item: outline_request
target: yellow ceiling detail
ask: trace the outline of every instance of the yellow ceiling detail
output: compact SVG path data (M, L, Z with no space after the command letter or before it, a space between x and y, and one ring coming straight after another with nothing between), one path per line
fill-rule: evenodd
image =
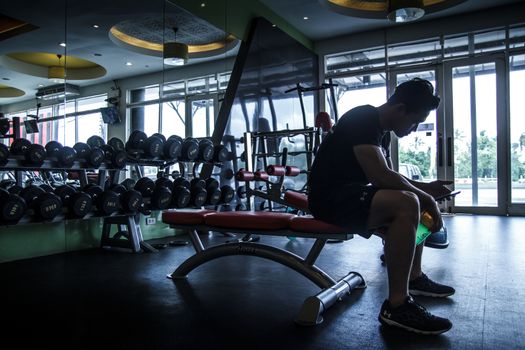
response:
M11 53L7 54L8 57L30 64L36 65L44 67L57 66L62 66L66 63L68 68L75 69L94 68L98 66L96 63L76 57L72 56L62 56L60 60L60 65L58 60L57 54L50 53L36 52L20 52L16 53Z

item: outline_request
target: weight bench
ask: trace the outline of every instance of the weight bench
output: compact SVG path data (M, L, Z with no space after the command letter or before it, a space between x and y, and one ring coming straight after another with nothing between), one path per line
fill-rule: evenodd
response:
M314 265L328 239L348 240L353 238L353 234L348 234L345 229L314 219L311 215L301 216L286 213L270 212L261 211L257 212L246 211L218 212L207 210L168 210L163 212L162 217L163 222L174 228L189 229L191 241L196 253L184 261L167 278L178 279L186 278L189 273L199 266L211 260L225 256L238 255L244 255L255 256L271 260L286 266L300 273L323 289L317 295L309 297L305 300L295 322L301 325L315 325L323 322L322 313L345 295L350 293L353 289L361 289L366 288L366 284L362 276L356 272L350 272L340 280L336 281L325 272ZM248 235L252 234L278 236L290 236L316 239L306 257L302 257L288 251L267 244L248 242L236 242L220 244L205 248L198 235L199 231L233 232Z

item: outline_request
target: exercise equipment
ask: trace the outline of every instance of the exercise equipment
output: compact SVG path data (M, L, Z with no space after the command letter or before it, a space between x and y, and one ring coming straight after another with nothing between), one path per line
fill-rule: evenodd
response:
M172 197L172 206L176 208L184 208L188 206L191 200L190 183L188 180L182 177L179 177L174 180L173 184Z
M208 162L212 160L214 155L214 149L213 142L208 138L204 138L199 141L199 147L197 160L204 162Z
M103 215L110 215L118 211L120 207L120 200L118 194L110 190L104 191L100 186L93 184L89 184L82 189L82 190L91 196L98 212Z
M126 152L122 150L116 150L113 146L109 145L104 145L100 148L103 152L104 150L105 158L106 162L111 166L120 169L126 166L127 155Z
M10 153L14 155L23 155L27 165L41 166L44 163L47 153L44 147L40 145L36 144L31 144L30 140L24 139L15 139L11 145Z
M77 153L74 148L68 147L69 146L64 146L60 143L56 141L49 141L45 147L47 156L56 158L59 165L66 167L71 167L76 159Z
M92 148L103 148L101 147L105 145L105 142L103 138L97 135L92 135L94 136L89 137L86 143Z
M199 154L199 143L196 139L189 137L185 139L184 139L182 143L181 150L181 160L188 161L192 161L196 160Z
M144 198L149 198L152 196L155 189L155 182L151 179L147 177L141 177L136 183L134 187L134 189L140 192Z
M116 137L114 137L110 139L107 144L111 146L116 151L125 151L125 146L124 142L120 139Z
M9 119L5 118L0 118L0 135L3 136L9 133L10 127L10 123Z
M49 220L53 219L62 212L62 201L57 195L51 192L46 192L46 190L40 187L34 185L30 185L22 190L20 193L20 197L22 197L26 203L28 208L31 208L34 212L34 214L38 219Z
M85 217L92 210L93 204L93 200L90 195L82 191L78 191L73 187L69 185L62 185L54 189L54 193L62 200L62 202L67 209L69 214L74 217L79 218Z
M164 144L164 136L159 134L156 134L149 137L143 132L138 130L134 130L130 135L126 144L125 148L129 153L133 153L137 151L142 151L144 156L147 158L155 158L159 156L163 150Z
M19 195L8 192L5 188L0 188L0 221L6 223L11 223L9 224L17 223L23 216L26 210L27 206L25 200L21 197Z
M219 189L219 183L216 179L210 177L210 178L206 179L205 183L205 187L207 194L207 198L205 203L211 205L216 205L220 202L222 197L222 192L220 187Z
M85 143L77 142L73 147L77 153L77 158L85 160L89 165L95 168L99 168L102 163L104 162L105 158L105 152L101 148L97 147L92 147Z
M123 212L130 213L135 213L141 209L143 205L143 198L142 194L138 191L133 189L128 189L125 185L121 184L114 184L109 187L109 190L118 194L119 195L120 203Z
M205 204L208 197L208 195L206 189L206 184L205 180L199 178L195 178L190 181L190 187L191 197L190 202L193 206L197 207L201 207Z

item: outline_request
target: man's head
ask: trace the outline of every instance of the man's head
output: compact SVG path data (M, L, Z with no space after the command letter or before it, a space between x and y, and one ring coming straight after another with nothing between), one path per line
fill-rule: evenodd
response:
M430 111L435 109L439 106L440 98L434 94L434 89L431 83L425 79L415 78L397 86L393 95L388 99L387 103L391 108L394 116L392 122L392 129L398 137L403 137L416 130L419 124L425 121Z

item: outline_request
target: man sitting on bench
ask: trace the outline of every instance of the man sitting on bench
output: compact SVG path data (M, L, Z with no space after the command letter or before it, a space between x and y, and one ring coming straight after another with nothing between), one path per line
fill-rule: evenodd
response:
M416 130L419 124L425 121L430 111L438 107L441 98L434 95L434 89L430 82L417 78L399 85L386 103L378 107L367 105L356 107L343 115L333 129L324 139L316 155L309 179L309 208L315 218L346 228L367 238L378 228L386 228L385 233L381 235L385 242L385 256L388 274L389 294L382 306L378 318L383 325L398 327L411 331L426 334L438 334L448 331L453 325L448 319L435 316L413 300L410 295L421 295L437 297L447 297L455 293L454 288L431 281L421 270L421 260L424 243L416 246L415 233L423 211L428 212L433 219L432 233L443 227L440 212L432 196L451 192L440 181L424 184L412 183L390 168L388 160L391 130L399 137L403 137Z

